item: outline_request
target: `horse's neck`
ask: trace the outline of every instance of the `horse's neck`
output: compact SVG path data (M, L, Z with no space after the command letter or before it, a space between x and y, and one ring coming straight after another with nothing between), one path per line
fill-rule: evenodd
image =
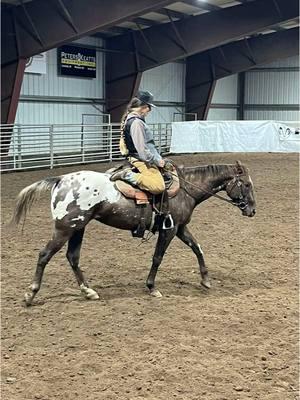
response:
M210 192L217 193L216 189L220 187L225 183L234 177L235 173L235 165L211 165L196 167L185 168L184 174L186 181L192 183L189 189L195 199L199 201L203 201L211 196Z

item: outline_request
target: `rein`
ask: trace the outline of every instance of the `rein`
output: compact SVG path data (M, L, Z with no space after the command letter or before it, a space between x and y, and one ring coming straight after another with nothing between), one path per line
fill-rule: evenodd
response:
M229 200L222 196L215 193L225 188L231 181L228 183L223 184L212 190L216 191L214 192L210 191L202 188L187 180L183 178L178 173L178 178L185 183L190 185L205 193L217 198L241 209L242 209L246 208L247 204L241 200L244 198L240 195L240 200L238 203L232 200ZM239 174L241 175L236 175L232 180L236 185L240 185L240 182L239 177L245 174ZM192 197L194 197L187 191L186 187L182 187L186 192L188 194ZM177 175L171 172L172 171L167 171L171 175L175 176ZM230 189L230 193L231 193L235 185Z

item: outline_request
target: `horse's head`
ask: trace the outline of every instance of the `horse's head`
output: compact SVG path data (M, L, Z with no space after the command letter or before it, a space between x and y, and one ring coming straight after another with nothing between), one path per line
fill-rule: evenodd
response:
M227 195L232 199L233 203L239 207L242 212L243 216L253 217L256 212L256 203L253 183L249 173L248 169L243 166L237 160L235 168L236 175L227 183L226 188Z

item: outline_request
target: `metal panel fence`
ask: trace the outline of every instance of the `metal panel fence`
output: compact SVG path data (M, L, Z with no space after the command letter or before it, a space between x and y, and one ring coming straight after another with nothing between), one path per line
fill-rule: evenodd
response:
M1 125L1 171L6 172L16 170L24 170L36 168L53 168L57 166L91 163L118 160L122 159L119 150L119 145L120 131L119 124L104 123L100 124L78 124L70 125L62 124L40 125ZM165 153L169 152L171 139L171 124L167 123L150 124L153 133L155 142L157 147L161 153Z

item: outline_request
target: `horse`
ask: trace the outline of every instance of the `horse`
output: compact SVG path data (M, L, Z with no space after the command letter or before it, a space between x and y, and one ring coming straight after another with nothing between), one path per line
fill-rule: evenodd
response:
M94 289L90 288L79 266L80 250L86 226L92 219L119 229L134 231L138 227L140 220L140 213L134 200L125 197L111 180L111 173L102 173L91 171L80 171L59 176L45 178L26 187L19 193L11 222L16 225L24 218L32 205L39 197L41 193L51 189L51 209L54 222L54 230L52 238L39 253L36 269L30 292L25 293L25 304L29 306L40 289L44 271L51 258L68 242L66 257L74 273L81 291L86 298L94 300L99 299L99 295ZM201 278L201 283L207 290L211 287L208 271L205 264L203 251L189 230L187 226L191 219L193 211L199 204L213 196L220 198L239 208L244 216L253 217L256 212L256 204L254 186L248 169L237 161L235 164L209 165L192 167L176 166L180 184L179 190L175 197L169 199L169 211L173 219L173 225L171 229L164 229L161 225L158 230L158 237L149 274L145 282L150 294L155 297L162 297L161 292L155 287L155 280L159 266L168 247L175 236L192 249L198 260ZM153 213L152 207L149 203L144 210L145 226L150 229ZM224 190L229 197L225 198L217 193Z

